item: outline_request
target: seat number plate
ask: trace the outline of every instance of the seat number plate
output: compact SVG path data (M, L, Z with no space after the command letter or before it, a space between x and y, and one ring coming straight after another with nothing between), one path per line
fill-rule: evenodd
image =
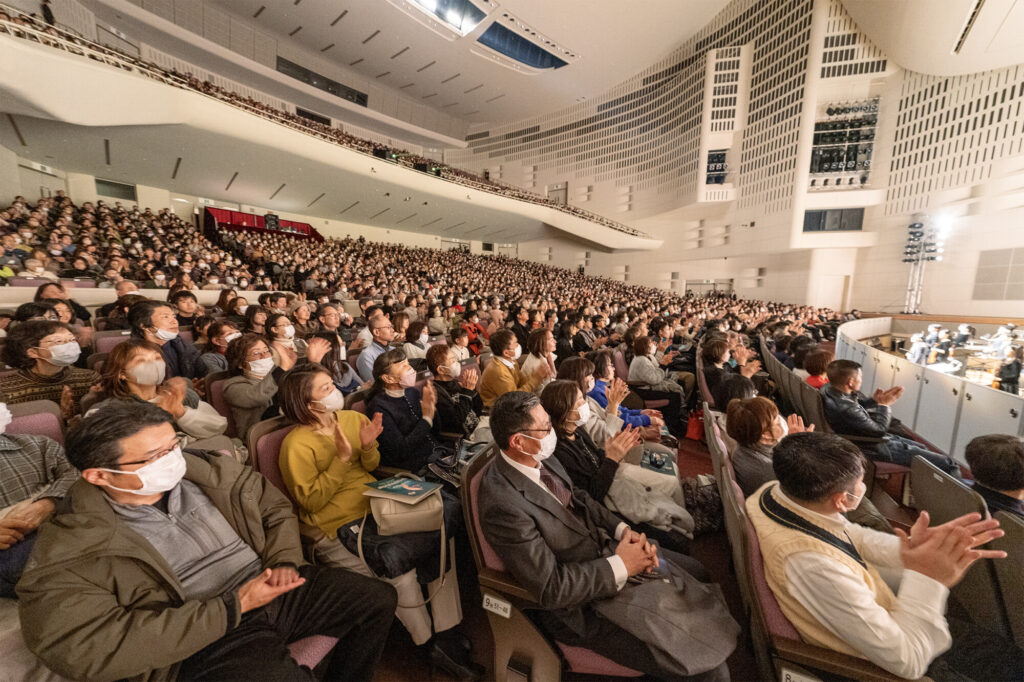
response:
M485 593L483 596L483 608L486 610L506 618L511 618L511 603L497 598L489 594Z

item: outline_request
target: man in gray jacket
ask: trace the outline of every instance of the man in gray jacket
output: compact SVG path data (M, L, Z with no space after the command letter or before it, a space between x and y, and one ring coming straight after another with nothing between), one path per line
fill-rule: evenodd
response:
M498 398L490 413L490 427L500 454L482 475L479 497L483 533L508 569L541 606L530 614L545 633L566 644L589 648L618 663L661 679L680 679L660 666L648 645L632 633L598 614L591 606L596 601L613 598L631 579L659 566L661 552L585 492L575 487L557 460L551 456L557 438L550 420L535 394L513 390ZM672 553L671 560L702 581L710 580L706 571L697 561ZM729 679L725 664L691 679L712 680Z

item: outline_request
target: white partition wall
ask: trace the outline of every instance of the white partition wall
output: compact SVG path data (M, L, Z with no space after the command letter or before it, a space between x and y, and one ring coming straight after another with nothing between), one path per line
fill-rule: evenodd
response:
M1019 434L1021 427L1021 399L1014 395L982 386L967 384L964 390L958 429L952 454L960 461L965 461L964 452L968 443L976 436L991 434Z
M970 382L962 378L941 373L870 346L863 342L889 334L893 318L880 317L852 321L839 326L836 343L836 357L861 363L864 378L861 392L870 396L875 389L899 385L904 388L904 395L892 407L893 415L926 440L964 463L964 447L976 436L995 433L1024 435L1024 398ZM928 320L922 319L920 325L927 324Z

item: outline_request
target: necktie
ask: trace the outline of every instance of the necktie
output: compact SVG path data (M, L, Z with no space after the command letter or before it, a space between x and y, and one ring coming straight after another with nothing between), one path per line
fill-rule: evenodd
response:
M542 464L539 468L541 481L549 491L553 494L563 507L571 507L571 494L569 490L559 478L551 474Z

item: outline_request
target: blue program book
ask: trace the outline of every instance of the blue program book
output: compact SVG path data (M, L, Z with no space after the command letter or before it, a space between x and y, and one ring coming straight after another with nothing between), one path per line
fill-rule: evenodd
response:
M363 493L367 496L394 499L409 504L417 504L435 491L441 488L442 484L397 476L365 484L369 489Z

